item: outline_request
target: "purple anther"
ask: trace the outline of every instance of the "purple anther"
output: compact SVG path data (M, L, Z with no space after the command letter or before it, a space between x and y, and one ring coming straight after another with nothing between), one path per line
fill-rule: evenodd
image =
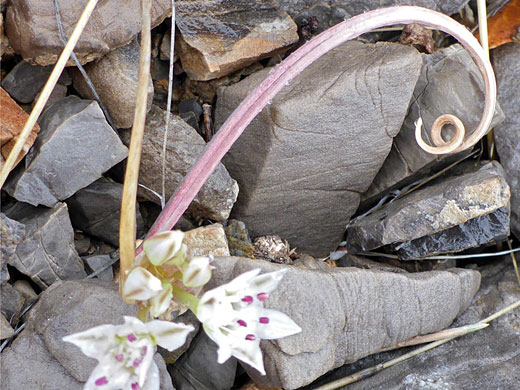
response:
M135 359L133 362L133 367L136 368L142 363L142 359Z
M147 350L147 346L144 346L141 351L141 356L143 356L143 358L146 354Z
M256 339L255 335L251 334L249 334L244 338L249 341L254 341Z
M124 356L123 354L119 354L115 356L115 359L120 362L122 362L124 360Z
M246 303L251 304L253 301L253 297L251 296L244 296L246 297L242 298L242 301Z
M136 340L137 338L135 334L132 333L127 336L128 341L132 342Z
M260 317L259 320L260 323L263 324L268 324L269 322L269 318L267 317Z
M141 390L141 388L138 383L133 383L131 386L131 390Z
M269 295L266 293L259 293L257 296L257 297L260 301L264 301L268 299Z
M240 326L247 327L247 323L243 320L238 320L237 322Z
M101 386L107 384L108 382L107 378L104 376L99 378L95 381L95 385L97 386Z

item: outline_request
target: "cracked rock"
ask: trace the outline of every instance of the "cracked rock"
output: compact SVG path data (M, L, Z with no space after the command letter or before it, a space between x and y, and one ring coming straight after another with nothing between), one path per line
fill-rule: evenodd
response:
M37 206L41 204L51 208L59 201L68 198L80 189L85 187L101 177L103 173L124 159L127 155L127 150L113 130L108 124L97 102L82 100L74 96L70 96L56 102L44 112L39 121L40 127L40 133L33 147L26 157L24 166L19 166L11 175L5 187L6 191L17 200Z
M238 181L241 191L231 216L244 222L253 238L266 235L278 235L298 250L317 256L327 255L341 241L345 225L358 206L361 193L367 189L389 153L393 138L400 129L421 68L422 58L414 48L390 43L383 43L366 45L359 42L347 42L319 58L285 87L251 123L223 159L224 164L234 178ZM233 85L219 89L216 110L215 128L219 128L249 92L267 76L271 69L264 69Z
M25 235L25 226L18 222L7 217L4 213L0 213L0 235L1 239L0 252L0 269L2 269L1 274L0 283L9 280L9 274L5 265L15 256L17 246L23 239Z

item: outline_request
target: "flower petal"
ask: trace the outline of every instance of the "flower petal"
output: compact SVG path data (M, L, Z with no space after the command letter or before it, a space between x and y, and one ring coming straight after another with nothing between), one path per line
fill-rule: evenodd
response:
M179 267L185 262L187 256L187 252L188 250L187 246L183 243L180 248L175 255L165 262L163 265L171 265Z
M263 358L261 350L259 344L259 339L250 341L246 341L234 347L232 352L233 356L249 365L259 371L262 375L266 375L263 362Z
M173 257L174 257L181 247L184 236L184 233L180 231L168 231L157 234L143 242L143 249L149 261L155 265L161 265Z
M252 280L249 287L256 293L269 293L275 290L280 282L287 271L287 269L281 269L281 270L260 275L259 275Z
M84 390L117 390L126 388L131 378L131 373L120 364L116 365L112 364L109 357L107 355L94 369L88 379L84 387ZM105 383L101 386L99 384L101 383Z
M123 296L129 300L147 300L153 297L163 290L161 281L150 272L142 267L135 267L130 273L127 278L123 288Z
M268 321L260 321L256 328L256 332L259 337L263 339L274 339L281 338L299 333L302 330L290 317L283 313L275 310L264 309L260 311L260 317Z
M171 283L167 282L163 282L162 287L163 285L162 291L158 294L150 299L150 303L151 305L150 309L150 313L154 318L158 317L167 310L170 304L171 300L173 296L172 287Z
M250 287L250 283L254 280L255 276L259 274L262 271L258 268L244 273L235 278L231 281L221 286L226 289L227 295L232 295L243 292L243 290Z
M100 360L106 355L108 350L112 347L114 341L114 337L116 326L112 325L103 325L86 330L86 331L73 334L63 337L63 341L65 341L74 344L81 349L81 352L87 356Z
M152 363L148 371L145 382L141 389L142 390L159 390L160 386L160 380L159 371L157 366L155 362L152 362ZM134 390L132 389L130 388L130 390Z
M119 326L118 329L117 334L120 336L124 335L125 336L132 333L134 334L139 333L147 333L146 324L142 322L142 321L135 317L129 316L124 316L124 325Z
M190 261L183 266L183 284L188 287L199 287L204 285L210 280L211 276L211 267L209 264L209 257L196 256L198 257L193 257Z
M172 351L180 347L184 344L189 333L194 330L193 326L180 323L174 323L167 321L154 320L145 324L149 332L154 338L158 345L170 351Z
M196 313L197 318L203 323L212 322L216 326L219 324L225 324L228 322L232 321L236 313L232 306L231 302L227 298L225 285L224 285L208 291L202 295L197 306Z

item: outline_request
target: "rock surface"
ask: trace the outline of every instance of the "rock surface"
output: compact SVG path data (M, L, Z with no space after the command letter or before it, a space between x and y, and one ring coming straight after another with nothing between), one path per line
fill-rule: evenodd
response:
M0 315L0 340L3 340L12 337L14 334L14 330L9 323L1 313Z
M350 254L368 251L389 245L403 259L418 258L440 253L455 252L504 239L509 235L510 191L503 174L503 170L498 163L484 165L480 170L442 180L438 183L411 193L351 224L347 229L347 248Z
M25 237L16 247L15 256L9 260L9 264L16 268L24 274L29 276L37 285L44 289L51 285L56 280L80 279L86 276L82 262L74 248L73 231L66 204L60 202L50 209L43 207L36 208L24 203L17 203L14 207L6 210L6 215L25 226Z
M520 349L518 345L520 334L520 320L517 309L491 322L489 327L464 336L385 370L371 377L365 378L359 382L348 386L349 390L393 390L414 389L437 390L459 389L470 390L493 389L514 390L520 382ZM519 300L520 292L511 261L508 257L481 268L482 284L470 307L455 320L453 327L473 324ZM309 387L311 389L379 363L385 362L403 354L402 350L394 351L375 355L339 369Z
M85 357L75 345L62 341L62 337L103 324L121 324L123 315L136 315L136 307L127 305L119 297L116 284L110 282L92 281L74 281L56 284L42 294L40 300L30 312L26 327L10 347L1 354L2 385L7 389L22 388L29 390L50 390L58 388L80 390L97 363L94 359ZM157 353L154 360L158 365L161 378L161 390L173 390L164 362Z
M109 180L105 178L101 178L93 183L77 192L71 197L66 200L69 210L71 220L74 227L103 240L117 247L119 246L119 232L120 212L122 197L123 185ZM136 221L137 237L140 237L144 232L144 223L138 206L136 206Z
M193 256L207 256L211 255L216 256L230 256L226 235L223 226L220 224L215 224L201 227L185 232L184 241L188 248L188 255Z
M485 91L484 84L478 68L467 51L460 44L456 44L440 50L431 55L423 54L424 62L419 79L415 87L414 93L410 108L399 134L395 137L392 149L383 166L364 196L379 198L390 190L407 185L415 181L422 175L437 171L470 152L465 151L455 155L435 155L427 153L418 145L415 139L415 122L420 116L424 121L423 136L426 140L430 139L429 134L432 124L440 115L449 114L457 116L463 123L468 133L474 130L479 123L483 111ZM504 114L498 105L491 127L495 126L504 120Z
M495 140L500 160L506 172L506 179L511 189L511 223L512 231L520 240L520 65L520 43L509 43L498 48L493 51L493 63L497 79L498 97L507 119L500 125L495 127Z
M197 160L204 150L205 142L192 127L176 116L171 114L166 151L166 200L169 199L191 167ZM227 219L238 194L238 185L231 177L223 165L219 164L216 169L206 182L188 209L188 212L198 217L207 218L217 221L223 221ZM159 193L161 192L162 162L162 149L165 124L165 111L153 105L147 117L143 143L139 179L139 183ZM159 204L159 199L152 193L141 188L139 193L143 198ZM129 144L131 131L122 131L121 135L125 144Z
M113 258L108 254L103 255L92 256L84 258L85 262L93 272L103 269L106 265L111 263ZM114 277L113 268L109 267L110 268L105 269L97 275L98 279L106 281L112 281Z
M289 45L298 41L297 28L291 18L284 12L280 10L272 0L263 1L245 0L234 2L222 0L207 1L201 0L183 0L175 2L177 15L176 25L179 30L179 55L183 68L192 80L208 80L224 76L238 69L243 68L260 59L268 57L287 49Z
M0 88L0 142L1 146L0 167L1 168L7 159L17 140L18 136L21 132L29 116L9 95L3 88ZM34 142L40 129L39 125L35 124L26 141L16 161L16 164L27 154Z
M5 270L6 280L0 280L0 283L9 280L9 273L5 267L8 262L14 257L17 246L23 239L25 235L25 226L18 222L7 217L4 213L0 213L0 235L1 239L0 252L0 269L2 269L1 274L3 278Z
M417 335L438 331L449 326L456 316L469 305L480 284L480 275L477 271L453 268L448 271L431 271L426 273L406 274L350 268L335 268L327 270L308 270L261 261L239 258L216 258L214 275L209 288L241 273L256 268L261 268L264 273L284 268L288 270L280 284L266 302L266 307L286 313L303 329L301 333L281 339L261 342L267 374L264 378L254 370L245 366L246 370L258 385L266 387L280 386L286 389L294 389L310 383L332 369L354 361Z
M69 96L55 103L44 112L39 121L41 129L40 134L25 161L25 167L19 167L11 176L5 187L6 191L17 200L29 203L35 206L40 204L51 207L60 200L64 200L101 177L103 173L125 158L127 154L127 150L118 137L107 123L97 103L93 101L82 100L74 96ZM90 162L87 166L84 161Z
M232 388L234 382L237 364L236 358L232 357L222 364L217 363L217 352L218 346L201 330L192 342L189 349L179 360L174 366L170 366L169 368L176 390L228 390Z
M6 33L16 53L20 54L25 60L38 65L47 65L54 64L63 47L59 38L56 20L56 13L53 0L19 0L11 3L7 8L6 23ZM141 17L140 0L109 0L98 3L74 50L81 64L91 61L104 55L113 49L126 45L141 31ZM69 38L86 4L86 0L71 0L59 3L62 22L65 36ZM171 12L171 2L167 0L156 0L152 2L151 16L152 28L162 22ZM67 66L74 66L74 61L69 59Z
M136 38L129 44L112 51L102 58L86 65L85 70L90 78L101 100L106 107L117 128L128 128L132 127L136 102L140 47ZM94 97L79 70L73 67L72 75L75 87L82 97L93 100ZM149 110L152 103L154 90L151 77L150 76L149 81L147 104L147 110Z
M21 312L24 308L25 300L21 293L16 290L10 283L2 283L0 286L0 309L1 313L9 322L13 324L17 323Z
M268 106L251 123L224 158L224 163L232 175L239 183L241 192L231 216L245 222L252 238L273 233L288 240L291 246L315 256L327 255L341 240L345 225L358 206L361 192L365 191L380 168L392 145L392 137L398 133L405 115L422 63L419 53L414 48L388 43L365 45L359 42L348 42L326 54L307 68L279 93ZM246 95L268 75L269 68L250 76L238 83L219 90L217 102L215 128L219 128Z

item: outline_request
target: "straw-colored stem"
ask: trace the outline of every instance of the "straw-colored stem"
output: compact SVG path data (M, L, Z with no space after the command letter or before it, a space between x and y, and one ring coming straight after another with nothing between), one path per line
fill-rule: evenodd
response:
M120 292L130 268L134 262L135 256L136 222L136 200L140 162L146 116L147 99L150 71L151 33L151 0L142 0L142 21L141 38L140 59L138 77L138 85L135 111L124 182L121 210L119 237L120 249Z
M0 173L0 188L3 186L8 175L14 166L17 159L31 131L36 123L48 100L50 95L54 88L62 72L92 13L96 5L98 0L89 0L78 21L56 64L38 98L35 105L6 161L5 162Z

